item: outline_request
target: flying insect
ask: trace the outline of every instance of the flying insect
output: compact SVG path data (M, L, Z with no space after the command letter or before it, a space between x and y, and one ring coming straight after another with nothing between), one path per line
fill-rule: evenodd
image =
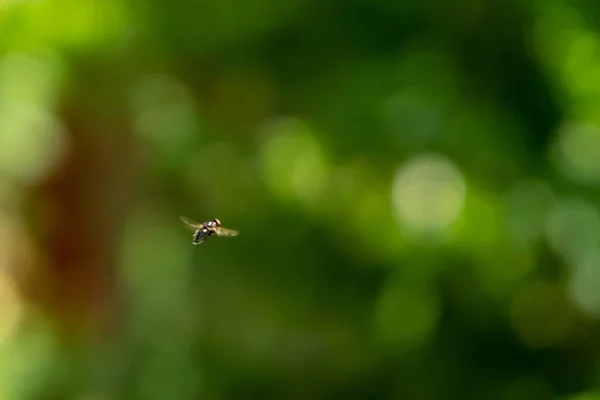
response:
M215 219L201 223L189 219L182 216L180 218L188 227L194 231L192 244L197 245L205 241L209 237L215 235L221 237L231 237L236 236L240 233L236 230L230 229L222 227L220 220L215 218Z

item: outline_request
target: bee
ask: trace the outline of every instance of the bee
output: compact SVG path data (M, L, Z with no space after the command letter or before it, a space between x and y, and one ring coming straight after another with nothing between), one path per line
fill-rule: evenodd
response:
M236 236L240 233L235 230L222 227L220 220L215 218L215 219L201 223L199 223L182 216L180 219L190 228L194 231L192 244L197 245L205 241L209 236L216 235L222 237L231 237Z

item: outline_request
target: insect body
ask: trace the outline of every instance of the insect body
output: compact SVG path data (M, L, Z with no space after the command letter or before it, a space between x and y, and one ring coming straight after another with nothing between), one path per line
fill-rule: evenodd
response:
M180 217L183 222L190 228L194 230L193 239L192 244L197 245L205 241L209 236L216 235L222 237L229 237L236 236L240 233L235 230L225 228L221 226L221 222L217 219L215 219L201 223L196 222L185 217Z

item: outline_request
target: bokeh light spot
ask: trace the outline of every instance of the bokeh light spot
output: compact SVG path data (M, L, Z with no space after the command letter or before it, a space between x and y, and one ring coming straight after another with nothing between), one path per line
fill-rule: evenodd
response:
M0 171L17 180L21 183L30 184L37 183L55 170L66 156L68 148L68 143L65 129L61 123L50 114L39 108L27 107L16 107L12 109L0 108Z
M60 58L51 51L39 54L11 53L3 57L0 62L0 172L22 184L30 184L38 182L52 172L66 155L67 145L67 138L64 126L50 111L57 98L58 88L63 70Z
M139 210L130 217L123 236L121 261L123 278L126 284L141 302L148 305L162 306L176 302L174 298L183 294L188 284L188 277L191 253L190 242L191 235L186 239L180 225L161 217L161 213L143 210ZM158 307L154 310L158 312Z
M11 337L21 320L23 313L22 299L14 281L8 273L2 270L0 264L0 345Z
M514 331L523 343L528 347L537 349L556 345L565 339L570 332L573 316L571 308L560 289L556 285L546 282L534 282L523 287L514 297L510 309L510 321Z
M31 106L45 107L53 105L58 93L64 68L61 58L53 52L45 52L40 54L18 53L10 53L2 58L0 65L0 107Z
M544 233L544 226L546 217L554 203L554 195L552 190L546 182L533 180L519 182L509 191L507 202L507 219L508 225L513 237L521 243L530 243L543 237Z
M20 329L19 333L4 343L0 343L0 398L9 399L32 398L47 389L50 382L56 380L64 370L64 365L60 357L57 342L50 325L49 321L37 314L28 312L26 324L26 329Z
M548 240L552 247L563 257L569 262L576 262L584 257L591 251L596 250L600 241L600 213L594 205L586 201L578 199L567 199L558 202L551 210L546 219L545 228Z
M270 124L265 131L265 140L262 146L260 157L262 175L269 188L282 199L295 199L306 205L314 205L321 199L330 175L330 166L325 154L309 127L297 120L282 120Z
M427 154L413 157L398 169L392 188L392 201L399 220L409 232L436 233L448 229L460 214L464 206L466 191L466 185L463 175L455 164L445 156L434 154Z
M199 123L196 113L194 101L185 86L172 77L165 75L152 75L141 78L131 89L130 103L135 116L135 130L141 136L161 146L171 147L175 145L188 144L193 135L198 133Z
M596 183L600 182L600 153L600 128L594 125L572 124L567 124L562 127L558 133L556 163L559 170L567 177L579 183Z
M574 263L568 285L568 292L569 296L576 305L585 312L594 317L600 317L600 248L595 251L591 252L579 262Z
M492 249L488 252L484 252L476 266L474 273L480 283L487 293L493 296L505 296L513 291L533 269L535 265L534 253L527 247L520 247L507 243L503 252L499 255L497 249Z
M417 285L409 285L393 280L384 288L377 303L374 313L374 321L377 337L383 347L394 352L403 353L418 349L426 343L432 335L439 319L440 309L439 301L435 293L425 286Z
M114 45L122 40L127 28L132 26L125 3L117 1L107 1L98 2L67 2L62 4L64 23L51 25L48 29L65 45L83 48L102 45ZM44 5L38 10L48 12L47 7L52 7L40 2Z
M435 105L419 96L409 93L402 92L397 94L388 100L386 107L386 116L395 132L408 143L421 143L430 141L440 134L442 127L442 118L439 111L435 107Z

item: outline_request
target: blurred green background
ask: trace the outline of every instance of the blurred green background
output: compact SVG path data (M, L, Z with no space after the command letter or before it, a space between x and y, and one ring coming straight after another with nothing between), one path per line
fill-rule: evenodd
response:
M587 0L394 1L345 0L231 1L1 0L0 5L0 400L227 399L600 399L600 50L599 3ZM219 217L225 226L242 232L235 239L210 238L200 246L191 245L192 233L179 220L180 215L200 221Z

